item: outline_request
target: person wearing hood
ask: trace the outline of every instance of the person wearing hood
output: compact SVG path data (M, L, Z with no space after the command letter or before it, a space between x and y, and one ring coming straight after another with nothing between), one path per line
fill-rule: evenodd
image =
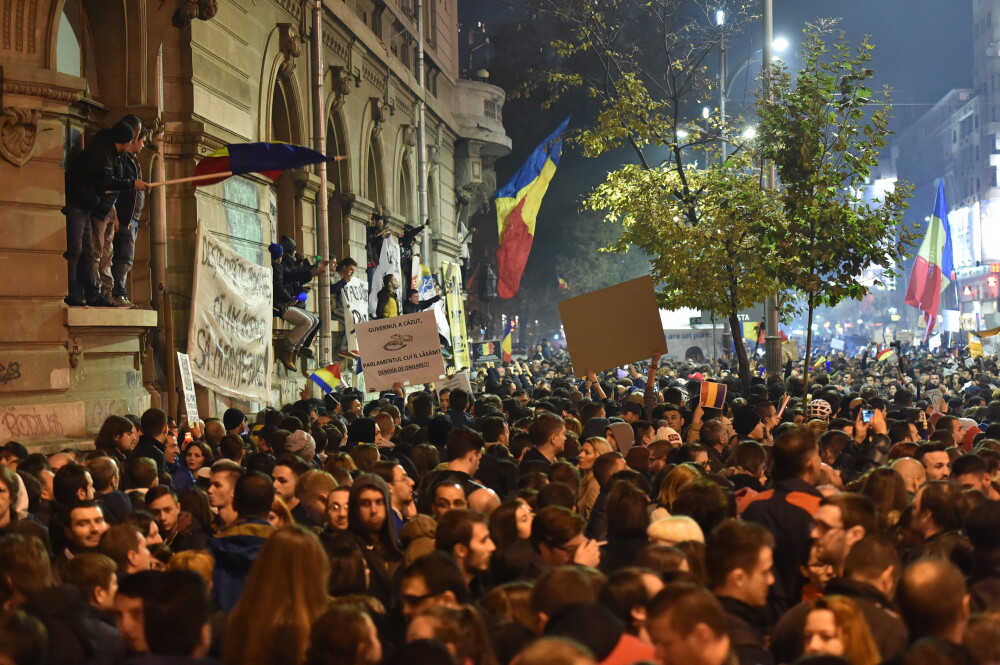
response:
M402 561L402 554L396 536L394 525L388 514L390 503L389 489L384 480L375 474L365 473L357 477L351 487L349 502L348 531L355 540L364 556L369 572L368 593L387 606L391 605L394 577Z
M295 357L300 354L304 342L320 325L319 317L296 305L305 301L305 290L294 295L289 289L289 285L286 281L287 272L281 261L285 251L280 244L272 243L268 248L272 258L273 300L274 315L294 326L277 346L276 355L279 361L291 372L296 372ZM309 273L314 276L319 275L327 269L325 260Z

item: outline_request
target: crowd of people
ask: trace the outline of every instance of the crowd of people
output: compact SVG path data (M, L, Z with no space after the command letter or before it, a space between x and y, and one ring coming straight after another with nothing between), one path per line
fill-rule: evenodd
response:
M914 355L896 367L839 356L806 387L797 371L744 385L722 365L698 366L660 359L579 380L562 355L549 348L532 359L482 368L469 391L391 390L368 402L349 389L246 416L232 407L219 418L179 426L160 409L106 418L91 450L72 448L47 456L10 441L0 451L0 661L23 665L99 663L542 665L847 663L851 665L955 663L983 665L1000 661L1000 382L993 361L960 362L947 356ZM718 381L728 388L722 409L699 403L704 381Z

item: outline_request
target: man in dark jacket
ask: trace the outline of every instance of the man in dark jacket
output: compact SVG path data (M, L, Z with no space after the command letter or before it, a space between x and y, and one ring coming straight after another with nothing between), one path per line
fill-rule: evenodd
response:
M111 300L117 305L123 307L132 307L126 283L126 278L134 262L135 244L137 238L140 216L144 207L145 193L134 189L120 192L115 203L117 223L113 238L113 252L111 270ZM143 148L148 135L148 130L142 126L141 120L135 115L127 115L121 119L133 128L134 138L127 150L120 155L123 171L126 177L135 180L141 180L141 169L137 157Z
M67 249L64 256L67 260L69 292L66 301L69 306L114 306L111 302L101 296L94 257L96 248L94 242L95 221L107 219L115 202L115 196L106 193L130 190L144 191L148 185L141 180L127 177L123 170L120 157L134 140L134 132L126 122L118 122L113 127L98 132L92 143L78 155L71 159L66 174L66 205L63 210L67 220Z
M136 445L129 453L127 457L128 462L141 457L150 458L156 462L158 473L163 473L165 469L165 444L168 433L166 413L156 408L151 408L144 412L140 419L142 433Z
M800 600L803 583L800 567L807 565L812 538L813 519L823 497L815 488L821 465L816 434L803 426L785 431L772 446L774 488L757 495L744 511L742 519L760 524L774 534L776 542L774 550L776 579L770 593L769 605L774 616L778 616Z
M727 628L732 644L732 650L741 665L769 665L774 662L765 645L770 626L767 611L768 590L774 581L773 563L774 539L768 531L759 525L735 520L727 520L719 525L711 534L706 544L706 567L713 592L726 612Z

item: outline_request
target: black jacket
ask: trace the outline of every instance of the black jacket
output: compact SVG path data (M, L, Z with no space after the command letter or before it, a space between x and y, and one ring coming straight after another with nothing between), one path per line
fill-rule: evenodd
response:
M153 459L157 465L158 473L164 473L165 467L165 459L163 446L155 439L144 434L140 437L135 447L129 453L127 457L128 462L140 457L147 457Z
M769 604L775 617L800 601L804 581L799 568L807 564L811 542L811 532L813 517L823 497L816 488L803 480L796 478L775 482L774 489L758 494L742 514L744 520L755 522L765 527L775 536L774 559L775 582L770 591Z
M117 194L107 195L107 191L118 192L133 189L135 178L127 177L119 152L110 138L110 130L105 129L97 133L91 143L81 152L71 159L65 176L66 202L67 206L75 207L90 213L91 217L102 218L106 216L115 202Z
M280 262L272 262L272 269L273 309L276 316L281 317L295 298L297 294L292 294L285 280L285 271Z
M883 660L888 661L900 656L906 648L908 637L906 628L900 616L892 610L890 601L877 589L869 584L848 578L835 578L829 582L824 590L825 594L849 597L855 603L864 616ZM812 603L801 603L791 609L782 616L774 629L771 649L776 663L792 663L804 652L803 632L807 615Z
M118 196L115 205L116 211L120 226L120 231L124 231L127 224L134 218L138 218L144 208L145 192L140 192L133 189L122 190ZM141 169L135 156L129 153L123 153L118 156L122 163L122 167L125 178L134 180L141 179Z
M731 642L731 650L738 660L739 665L773 665L774 661L770 653L765 647L768 628L766 607L755 608L731 597L718 596L718 600L727 614L727 628Z

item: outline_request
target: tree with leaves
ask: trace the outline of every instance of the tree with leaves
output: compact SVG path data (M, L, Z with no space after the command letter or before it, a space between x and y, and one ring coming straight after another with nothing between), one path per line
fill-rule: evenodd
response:
M607 245L614 252L627 252L635 245L648 254L660 304L668 309L686 306L716 310L730 320L741 379L749 385L750 367L743 338L739 334L738 313L779 290L774 263L781 260L765 243L783 216L775 194L764 189L754 145L736 146L735 153L720 163L718 147L739 119L724 122L718 116L696 125L689 121L693 111L715 95L716 79L705 64L724 38L736 31L747 17L747 2L722 2L730 19L721 27L713 19L721 3L698 0L537 0L532 5L533 15L561 26L559 35L550 40L551 52L556 56L535 72L534 90L545 94L547 103L581 91L596 102L597 114L574 137L589 158L630 150L635 160L612 171L584 201L584 208L604 212L608 221L621 226L621 236Z
M861 299L872 287L860 280L863 271L874 265L886 268L885 276L894 276L913 243L913 234L901 221L912 187L900 182L880 200L867 203L860 194L888 141L891 106L887 89L876 95L870 87L875 72L869 67L874 47L867 37L854 50L841 32L831 41L833 22L806 25L801 51L801 68L793 74L779 64L774 69L771 99L759 98L758 109L763 156L774 161L779 180L785 223L774 226L768 241L786 259L777 265L781 282L802 294L807 312L805 367L806 389L811 361L813 316L816 306L834 306L846 298Z

